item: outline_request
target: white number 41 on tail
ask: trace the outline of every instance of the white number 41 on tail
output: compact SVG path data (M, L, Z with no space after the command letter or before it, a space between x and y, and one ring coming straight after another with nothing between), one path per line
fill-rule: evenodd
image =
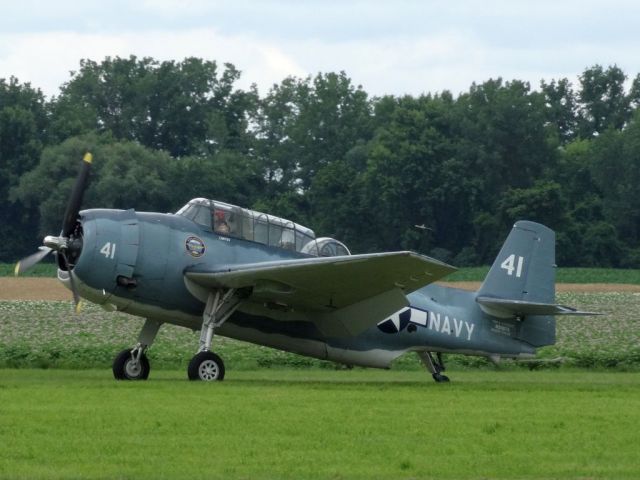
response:
M521 277L524 260L523 256L516 256L515 254L511 254L501 263L501 268L506 270L508 275L511 276L515 273L515 277Z

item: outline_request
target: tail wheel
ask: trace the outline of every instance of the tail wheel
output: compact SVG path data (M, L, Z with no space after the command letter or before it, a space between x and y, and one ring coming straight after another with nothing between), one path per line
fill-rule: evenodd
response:
M127 349L120 352L113 361L113 371L114 377L118 380L144 380L148 379L150 368L149 362L144 352L140 357L139 362L135 362L132 357L131 350Z
M216 381L221 381L224 379L225 371L224 363L220 357L214 353L209 351L204 351L195 355L190 362L188 368L188 376L189 380Z

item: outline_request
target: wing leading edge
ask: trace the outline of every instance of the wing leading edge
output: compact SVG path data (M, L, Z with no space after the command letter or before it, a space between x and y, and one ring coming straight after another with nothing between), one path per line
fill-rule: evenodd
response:
M438 280L457 269L435 259L407 251L334 257L319 257L249 264L231 265L207 271L195 267L184 272L188 280L206 289L252 287L252 292L249 301L272 302L311 312L329 312L347 307L394 290L400 290L406 294Z

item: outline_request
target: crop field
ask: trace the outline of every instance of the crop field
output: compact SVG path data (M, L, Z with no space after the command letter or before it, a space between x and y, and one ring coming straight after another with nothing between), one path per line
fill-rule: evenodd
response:
M80 314L74 314L71 301L49 301L23 300L19 301L0 301L0 367L75 368L109 368L113 358L118 351L134 344L143 320L121 313L110 313L88 303ZM565 357L565 363L572 366L629 369L640 369L640 292L564 292L557 295L559 302L586 310L600 312L606 315L589 317L558 317L557 344L540 350L540 358ZM215 349L225 360L228 370L248 370L260 367L316 367L335 368L332 363L311 359L233 340L216 337ZM152 368L185 368L198 344L198 333L179 327L164 325L149 352ZM449 356L451 363L463 366L488 366L484 360L471 357ZM422 369L415 355L408 355L395 362L394 369Z

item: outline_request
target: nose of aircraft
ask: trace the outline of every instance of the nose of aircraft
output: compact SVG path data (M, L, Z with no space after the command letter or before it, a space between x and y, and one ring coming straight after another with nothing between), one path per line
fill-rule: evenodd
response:
M115 287L116 274L115 270L117 255L117 249L120 238L120 225L111 218L118 211L102 210L87 210L82 212L82 226L83 232L81 253L77 259L73 271L74 276L80 281L80 290L82 295L97 303L100 303L91 292L98 292L101 298L105 295L101 292L111 293Z
M128 292L135 290L138 253L140 241L139 227L137 214L132 210L91 209L82 212L83 243L81 252L73 270L73 275L82 283L81 288L82 295L95 303L103 303L107 297L115 292L118 286Z

